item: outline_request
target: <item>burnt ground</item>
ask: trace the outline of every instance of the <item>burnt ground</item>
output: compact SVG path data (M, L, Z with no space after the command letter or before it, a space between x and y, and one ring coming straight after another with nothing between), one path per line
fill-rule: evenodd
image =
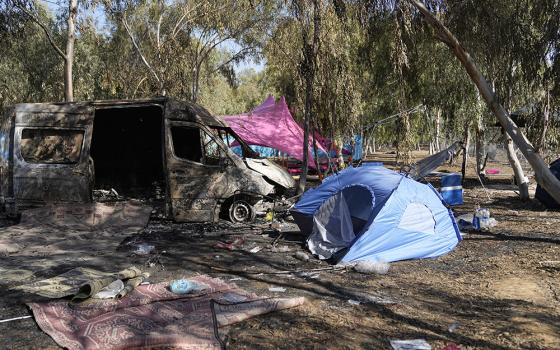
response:
M327 263L312 259L306 262L296 259L293 253L304 250L304 238L296 231L288 232L273 245L278 234L263 227L232 226L226 223L214 224L182 224L153 220L144 232L123 242L118 252L107 252L85 261L85 265L108 271L131 265L142 266L152 273L151 281L156 282L202 273L235 281L238 285L261 295L282 297L291 296L306 296L308 301L304 306L254 318L221 330L230 349L389 349L389 340L424 338L437 350L450 343L459 344L469 349L560 349L560 212L546 211L536 202L522 203L508 182L498 178L487 180L487 193L473 179L465 184L465 205L455 208L459 214L471 212L476 204L490 208L492 216L498 220L498 226L485 233L469 232L451 254L435 259L407 261L392 263L387 274L379 275L362 274L352 271L320 271L314 274L278 273L286 271L330 267ZM32 318L0 324L0 348L15 349L59 349L52 339L40 330ZM1 282L0 319L30 314L23 302L31 297L8 289L12 284ZM229 251L213 247L217 242L233 239L238 236L244 237L244 250ZM157 253L146 256L132 256L128 250L140 241L155 245ZM45 270L45 277L82 265L79 261ZM286 292L269 292L271 286L286 287ZM246 251L256 246L263 247L257 254ZM10 257L1 257L0 268ZM348 303L349 299L362 302L358 305ZM289 231L292 226L286 225L283 230Z

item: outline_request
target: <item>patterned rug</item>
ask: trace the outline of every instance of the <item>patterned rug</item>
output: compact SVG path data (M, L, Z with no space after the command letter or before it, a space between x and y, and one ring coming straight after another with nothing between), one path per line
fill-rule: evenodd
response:
M217 332L218 327L229 325L261 314L302 305L305 301L304 297L283 299L271 298L262 299L253 294L239 288L234 284L206 276L197 276L190 279L205 287L202 291L186 295L178 295L168 291L168 283L139 286L122 299L116 300L103 300L75 305L63 300L28 304L31 309L40 328L52 337L58 344L71 350L78 349L137 349L160 348L185 349L218 349L223 348Z

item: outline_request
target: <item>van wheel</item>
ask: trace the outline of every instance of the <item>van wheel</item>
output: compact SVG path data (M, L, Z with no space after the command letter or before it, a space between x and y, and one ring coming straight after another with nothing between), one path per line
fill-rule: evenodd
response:
M242 200L238 200L233 202L229 208L229 218L231 222L237 223L241 223L252 222L255 217L255 213L252 206L247 202Z

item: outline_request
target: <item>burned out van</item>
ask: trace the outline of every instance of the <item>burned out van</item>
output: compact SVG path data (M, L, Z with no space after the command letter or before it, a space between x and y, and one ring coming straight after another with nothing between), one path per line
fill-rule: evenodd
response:
M294 188L294 180L286 171L270 161L261 159L222 121L198 105L162 97L148 100L129 100L68 103L19 103L5 112L0 127L0 204L7 213L13 214L25 208L54 203L91 202L97 189L113 189L120 194L150 193L159 188L162 207L167 216L178 221L216 221L222 214L237 222L252 220L256 210L261 210L271 201ZM242 146L243 156L239 157L227 147L233 142Z

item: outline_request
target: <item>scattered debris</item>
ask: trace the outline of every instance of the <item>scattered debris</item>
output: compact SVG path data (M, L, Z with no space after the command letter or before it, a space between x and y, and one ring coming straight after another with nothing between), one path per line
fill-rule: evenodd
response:
M31 318L33 317L30 315L27 316L23 316L12 318L1 320L0 319L0 323L10 322L12 321L24 319Z
M0 253L1 253L7 254L16 253L23 249L23 247L21 244L6 242L0 242Z
M473 218L472 225L474 230L481 231L489 231L493 227L497 225L497 221L493 218L490 217L490 213L489 209L485 208L476 208Z
M458 226L460 231L467 230L472 230L473 228L472 222L473 216L472 214L464 214L456 217L456 222Z
M547 269L552 271L556 270L560 270L560 261L556 260L557 261L549 260L547 261L541 261L539 262L539 266L544 269Z
M394 350L431 350L432 348L426 340L422 339L414 339L412 340L391 340L390 343L393 349Z
M452 333L458 328L459 328L460 324L457 322L453 322L453 324L452 322L448 328L448 331Z
M320 273L316 272L311 272L301 271L303 272L298 272L294 274L296 276L302 278L314 279L318 279L320 277Z
M258 246L257 246L253 247L253 248L249 250L249 252L255 254L261 251L262 249L262 247Z
M235 237L225 242L220 241L214 245L214 248L220 249L231 250L229 251L238 250L242 248L244 243L244 238L242 237Z
M265 271L260 270L256 271L239 270L227 269L215 266L210 266L211 269L222 272L232 274L238 274L263 275L268 274L272 275L291 274L296 274L304 272L329 271L340 271L345 270L349 266L339 265L330 266L321 268L307 269L287 270ZM216 256L216 259L219 259L218 256Z
M294 256L295 258L302 261L309 261L310 259L309 255L304 252L299 251L294 254Z
M127 268L116 273L109 273L87 268L80 267L65 272L65 273L46 279L41 280L28 284L13 287L13 289L35 294L48 298L55 299L71 296L80 299L86 299L96 294L111 283L117 279L122 280L126 280L133 279L142 275L142 271L134 267Z
M494 168L488 168L490 169L486 169L485 173L488 175L497 175L501 173L500 169Z
M271 287L267 289L271 292L285 292L286 290L286 288L282 287Z
M122 280L118 279L117 279L99 291L99 292L92 296L92 298L99 299L112 299L116 297L125 287L125 286Z
M119 195L117 191L113 188L109 190L99 189L93 190L93 197L95 201L100 202L108 202L119 201L124 200L124 197Z
M354 270L360 273L367 274L386 274L391 266L387 262L364 260L360 261L353 266Z
M148 255L154 251L155 247L155 246L150 244L144 243L139 243L141 244L137 244L135 249L133 252L133 254L140 255Z
M292 250L291 248L285 245L281 246L273 246L271 249L272 252L276 252L283 253L291 252Z
M173 293L178 294L188 294L194 292L199 291L204 289L204 287L196 283L196 282L185 279L178 279L180 280L175 280L170 282L169 284L169 288Z

